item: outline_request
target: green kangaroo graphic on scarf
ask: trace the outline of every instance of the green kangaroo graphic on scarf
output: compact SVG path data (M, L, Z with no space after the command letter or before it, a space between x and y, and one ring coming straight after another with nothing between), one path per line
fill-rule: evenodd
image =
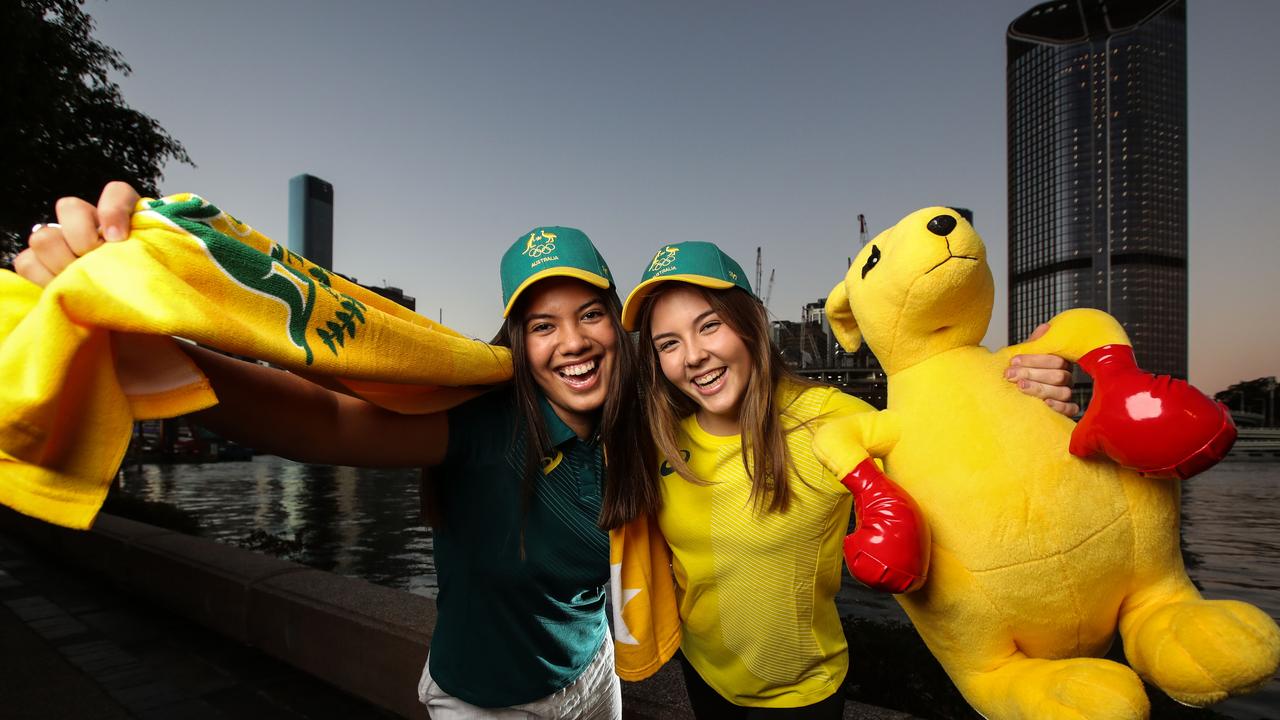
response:
M218 208L197 198L170 204L160 200L151 202L151 208L201 240L218 266L236 282L247 289L276 299L288 308L287 334L291 342L304 351L306 365L312 365L313 353L307 342L306 333L316 298L316 281L286 263L290 256L299 258L277 244L273 244L270 256L221 233L201 221L209 220L222 214Z

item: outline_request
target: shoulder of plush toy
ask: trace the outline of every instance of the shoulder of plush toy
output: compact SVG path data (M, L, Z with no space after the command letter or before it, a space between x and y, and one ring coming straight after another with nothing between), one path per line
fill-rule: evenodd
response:
M888 411L860 412L836 417L821 424L814 434L813 448L816 457L837 477L843 477L867 457L880 458L888 454L897 443L900 432L896 415Z

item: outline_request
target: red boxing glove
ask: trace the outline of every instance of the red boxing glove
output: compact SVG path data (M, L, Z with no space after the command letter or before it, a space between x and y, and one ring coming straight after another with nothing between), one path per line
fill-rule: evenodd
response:
M866 458L841 481L853 494L853 505L858 527L844 539L844 551L846 562L853 577L874 590L902 594L917 589L925 582L929 562L930 536L928 527L915 501L901 488L879 470L871 458Z
M1094 379L1094 394L1087 410L1071 435L1070 452L1079 457L1105 455L1121 465L1149 476L1189 478L1221 461L1235 442L1237 430L1225 406L1209 398L1185 381L1164 376L1156 376L1138 369L1131 346L1107 345L1091 351L1080 359L1079 364Z

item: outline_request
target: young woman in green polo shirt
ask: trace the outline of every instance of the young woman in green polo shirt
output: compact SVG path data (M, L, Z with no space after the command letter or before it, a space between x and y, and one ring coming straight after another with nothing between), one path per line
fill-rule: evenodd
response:
M608 267L584 234L570 227L537 228L518 239L501 259L505 322L495 342L512 348L515 371L512 385L454 409L447 414L450 438L443 462L432 470L442 516L434 537L439 586L437 627L419 691L433 718L483 707L510 706L538 717L608 717L620 714L620 693L604 611L609 545L604 531L656 507L654 472L635 449L651 452L636 385L634 349L620 325L620 305Z
M834 599L842 574L841 540L847 531L852 506L871 507L895 529L883 531L863 515L857 538L878 563L872 568L850 566L856 578L878 589L898 593L923 580L928 538L913 502L870 462L842 480L831 475L811 452L813 430L827 419L873 409L865 403L834 388L803 379L786 368L771 341L765 309L750 290L741 267L711 243L685 242L660 248L623 308L624 327L639 331L640 362L650 425L661 457L662 506L656 517L672 551L683 633L681 658L690 700L698 717L842 717L844 702L839 690L848 669L847 647ZM1027 389L1052 396L1068 414L1065 363L1056 357L1027 357L1038 368L1031 377L1050 384Z
M621 714L619 682L614 671L604 606L609 570L607 529L656 507L656 483L646 458L653 456L636 389L634 349L619 324L620 305L609 269L585 235L574 229L546 227L522 235L503 257L504 323L496 341L512 347L514 382L443 414L410 416L387 412L357 398L333 392L288 373L240 361L195 347L183 347L213 385L220 404L195 416L214 431L267 452L305 462L386 467L430 467L443 517L434 537L439 586L437 626L418 692L434 718L461 717L619 718ZM58 203L58 225L35 231L15 264L21 275L42 285L102 239L125 237L137 193L121 182L108 185L97 207L73 198Z

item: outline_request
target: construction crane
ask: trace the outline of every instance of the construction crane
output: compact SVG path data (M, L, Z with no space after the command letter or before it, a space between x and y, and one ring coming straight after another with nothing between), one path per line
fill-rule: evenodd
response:
M760 246L756 244L755 249L755 295L760 295L760 277L763 273L763 266L760 262Z
M771 269L767 288L762 292L763 277L762 254L762 249L759 245L757 248L755 278L755 294L761 299L767 311L772 290L776 269Z

